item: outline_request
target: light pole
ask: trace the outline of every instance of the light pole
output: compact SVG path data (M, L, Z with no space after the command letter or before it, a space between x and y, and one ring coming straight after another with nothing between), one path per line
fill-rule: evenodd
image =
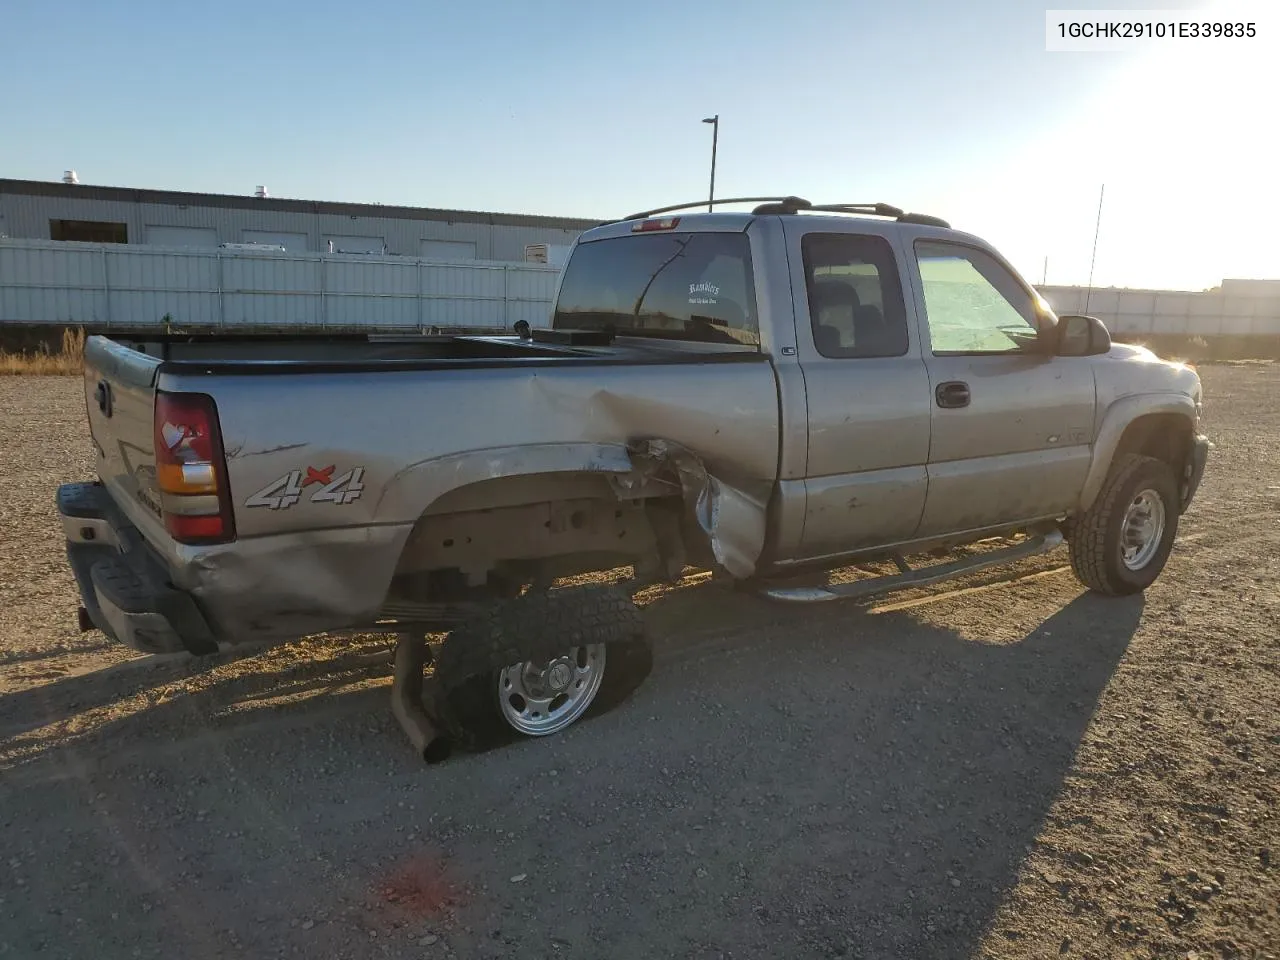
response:
M710 118L704 118L701 122L713 125L713 139L711 159L710 187L709 194L708 211L711 212L713 208L716 160L716 156L718 141L718 131L719 117L718 114Z

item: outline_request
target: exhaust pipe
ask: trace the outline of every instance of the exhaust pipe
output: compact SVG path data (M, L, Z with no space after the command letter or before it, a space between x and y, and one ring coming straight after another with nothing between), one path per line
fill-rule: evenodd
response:
M425 711L423 703L423 672L425 665L426 647L424 637L403 633L398 635L394 659L392 694L392 712L421 758L428 764L440 763L448 758L451 752L450 740L437 730Z

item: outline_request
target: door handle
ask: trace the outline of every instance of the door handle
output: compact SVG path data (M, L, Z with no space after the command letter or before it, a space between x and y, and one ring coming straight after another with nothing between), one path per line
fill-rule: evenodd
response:
M938 384L935 391L936 404L940 407L949 409L966 407L970 401L970 390L967 383L960 381L949 381Z

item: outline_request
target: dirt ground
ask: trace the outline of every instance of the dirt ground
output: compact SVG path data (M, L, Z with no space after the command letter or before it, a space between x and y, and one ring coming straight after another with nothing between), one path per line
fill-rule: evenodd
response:
M645 597L657 644L654 673L624 704L559 736L421 766L390 717L387 639L320 637L255 655L206 661L142 658L75 629L76 596L51 501L58 482L90 476L78 380L0 377L0 957L519 957L523 958L750 957L1280 957L1280 362L1204 366L1206 428L1217 446L1166 573L1143 597L1112 601L1083 593L1058 551L1017 567L868 604L802 609L774 606L701 579Z

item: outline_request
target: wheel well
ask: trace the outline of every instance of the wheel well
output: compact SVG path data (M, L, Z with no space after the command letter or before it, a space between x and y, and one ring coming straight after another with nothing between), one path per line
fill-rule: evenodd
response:
M1179 476L1190 454L1193 437L1193 428L1190 420L1185 416L1174 413L1148 414L1135 420L1126 429L1116 449L1116 455L1134 453L1152 457L1168 463Z
M457 489L431 505L416 522L399 559L391 587L392 595L437 599L480 598L514 585L637 564L654 565L669 557L673 564L683 557L678 526L682 502L667 489L629 491L630 495L620 495L603 474L564 473L495 479Z

